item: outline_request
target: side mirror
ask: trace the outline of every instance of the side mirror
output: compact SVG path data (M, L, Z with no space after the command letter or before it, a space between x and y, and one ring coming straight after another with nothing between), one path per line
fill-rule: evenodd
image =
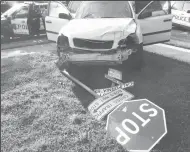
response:
M138 19L142 19L152 16L152 12L141 12L143 13L139 14Z
M190 13L190 10L187 10L187 13Z
M72 17L72 16L64 13L60 13L59 16L59 18L64 19L68 19L69 21Z

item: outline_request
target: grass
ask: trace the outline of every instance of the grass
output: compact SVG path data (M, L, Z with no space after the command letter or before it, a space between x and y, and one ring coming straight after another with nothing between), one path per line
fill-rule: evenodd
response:
M94 99L83 90L73 85L69 80L62 76L55 66L54 62L58 59L55 54L45 52L45 53L26 55L25 56L2 59L1 64L1 151L4 152L68 152L124 152L125 150L114 140L109 137L105 130L106 121L97 122L92 118L86 109L87 105ZM127 89L138 98L147 98L155 103L165 109L168 129L168 133L154 149L155 151L166 152L187 152L190 147L190 97L190 69L189 65L167 58L149 53L145 53L146 67L140 72L132 72L127 70L123 73L123 77L126 82L133 80L135 84L134 88ZM107 73L107 67L103 68L92 68L90 77L86 84L93 88L102 88L110 86L110 82L102 77Z

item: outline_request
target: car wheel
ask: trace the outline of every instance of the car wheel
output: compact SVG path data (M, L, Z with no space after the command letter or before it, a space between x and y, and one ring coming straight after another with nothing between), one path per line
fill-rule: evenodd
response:
M143 44L139 44L138 47L137 52L133 53L129 56L128 60L127 60L123 62L123 66L129 66L129 68L136 70L141 70L144 66L143 51L144 53L143 48Z

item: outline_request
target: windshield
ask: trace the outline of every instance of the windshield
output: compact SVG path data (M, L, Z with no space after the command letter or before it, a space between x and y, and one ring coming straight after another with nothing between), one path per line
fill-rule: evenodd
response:
M186 11L190 10L190 2L187 2L184 4L183 11L188 12Z
M1 17L8 16L8 17L12 15L15 11L19 10L22 6L23 5L17 4L15 5L2 14Z
M80 5L82 1L72 1L69 3L69 7L68 7L71 13L76 13L76 12Z
M76 18L80 19L83 18L132 18L132 12L128 2L126 1L96 1L92 2L88 1L90 2L84 2L82 3L77 11L75 19Z

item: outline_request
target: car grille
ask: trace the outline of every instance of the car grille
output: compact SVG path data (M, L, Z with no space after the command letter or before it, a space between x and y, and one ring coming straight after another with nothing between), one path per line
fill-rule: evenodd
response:
M75 48L71 48L72 52L79 54L89 54L98 53L108 55L116 53L118 51L116 49L112 49L107 51L98 51L86 50Z
M75 47L83 48L92 49L111 49L113 44L113 41L104 41L94 40L82 39L74 38L73 41Z

